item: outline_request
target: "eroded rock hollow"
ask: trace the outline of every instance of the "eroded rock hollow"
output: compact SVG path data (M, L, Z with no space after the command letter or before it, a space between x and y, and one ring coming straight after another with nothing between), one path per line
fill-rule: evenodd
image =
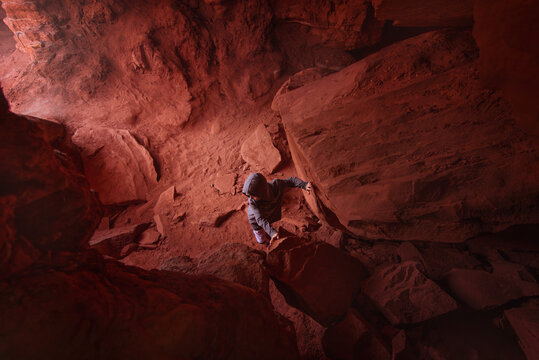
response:
M526 0L395 1L165 0L156 1L92 0L0 0L0 68L0 359L99 359L536 359L539 355L539 166L538 95L539 69L537 2ZM252 172L261 172L268 180L300 177L301 188L286 188L282 199L268 205L242 195L243 183ZM279 236L260 245L247 218L248 208L279 205L281 217L273 225Z

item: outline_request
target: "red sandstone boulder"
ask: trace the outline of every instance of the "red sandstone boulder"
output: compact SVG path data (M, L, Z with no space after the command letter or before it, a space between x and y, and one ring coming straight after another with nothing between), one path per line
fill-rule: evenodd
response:
M127 359L144 358L167 359L298 359L293 330L289 322L276 316L268 300L245 287L208 276L194 277L170 272L146 271L112 262L104 262L93 252L53 257L52 261L28 272L16 281L3 281L0 296L0 310L2 314L0 325L0 359L22 359L41 358L70 359L82 357L90 359Z
M343 318L359 290L359 283L367 274L361 264L355 259L344 252L326 243L320 242L307 242L303 239L294 237L286 237L272 244L266 260L269 271L278 288L284 295L288 303L304 312L324 326L328 326Z
M319 216L335 226L344 226L357 235L369 238L458 242L484 231L498 231L517 223L536 223L539 219L539 207L536 200L539 194L539 158L528 138L513 126L508 105L495 94L482 88L478 81L474 61L478 53L469 31L437 31L423 34L392 45L340 71L278 96L274 101L281 115L298 175L313 182L316 197L306 196L310 207L317 210Z
M263 124L260 124L248 139L245 140L241 147L241 157L251 166L252 170L259 172L272 173L274 172L281 162L281 156L278 149L274 146L270 135Z
M390 349L380 336L374 327L367 322L356 309L351 308L348 312L346 318L340 322L328 328L324 335L323 340L324 349L329 358L334 359L352 360L357 359L388 360L392 358Z
M522 308L516 308L504 311L504 314L519 338L519 342L522 349L526 355L527 359L531 360L539 358L539 307L534 307L528 308L524 307Z
M80 159L65 135L64 127L60 123L10 113L3 95L0 94L1 104L0 123L0 200L3 205L2 217L7 225L2 227L5 237L1 240L2 258L1 266L9 263L17 267L15 258L24 257L33 258L37 251L73 251L85 246L99 222L101 215L98 200L80 171ZM18 246L25 250L19 254Z
M381 269L361 284L362 291L375 303L377 307L393 325L409 324L424 321L457 309L457 303L435 283L424 276L421 271L421 266L417 262L409 261L398 265L394 265Z
M96 127L78 129L73 136L73 140L82 150L82 156L84 163L85 173L89 180L91 185L99 194L102 203L106 205L126 203L128 202L146 200L147 192L157 184L157 176L152 158L148 151L136 141L129 131Z
M271 301L276 311L277 312L293 323L296 335L299 353L301 359L323 360L327 359L322 346L322 338L326 329L308 315L297 309L289 305L281 292L276 287L272 280L269 285Z
M168 259L160 266L160 270L179 271L191 274L206 274L215 276L222 279L238 283L248 287L269 298L269 277L266 271L264 263L265 259L265 254L239 243L228 243L215 250L210 250L203 253L195 259L183 256Z
M471 26L473 23L473 16L474 0L433 0L429 1L411 0L373 0L373 4L376 18L383 21L392 19L395 26L412 27L440 27L451 26L455 27L464 26Z
M486 272L482 270L476 270L454 269L445 276L450 291L456 297L474 309L482 310L500 306L510 301L530 296L535 296L539 295L539 286L534 280L530 281L519 280Z

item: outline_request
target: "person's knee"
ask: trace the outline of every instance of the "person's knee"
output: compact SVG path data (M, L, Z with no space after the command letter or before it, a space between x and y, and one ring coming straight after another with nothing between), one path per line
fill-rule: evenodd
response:
M258 243L262 244L266 243L269 239L269 236L262 230L253 230L255 237Z

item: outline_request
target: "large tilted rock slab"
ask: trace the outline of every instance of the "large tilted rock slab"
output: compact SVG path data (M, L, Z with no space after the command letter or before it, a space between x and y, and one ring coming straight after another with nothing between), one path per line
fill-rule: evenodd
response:
M175 273L144 270L125 266L115 261L103 262L94 251L90 253L68 254L10 281L1 282L0 309L3 318L0 324L0 359L71 359L83 357L90 359L298 359L292 324L276 316L270 303L267 299L242 286L208 276L191 276Z
M417 323L443 314L458 308L456 302L435 283L423 275L420 264L413 261L407 261L397 265L392 265L380 270L360 285L363 292L370 298L389 321L394 325Z
M388 47L338 72L277 96L272 105L281 115L298 175L313 182L318 200L308 198L309 205L334 225L340 223L356 234L370 238L459 242L481 232L499 231L514 223L537 223L539 219L539 158L528 138L514 126L508 104L495 94L482 88L478 81L474 63L478 52L469 31L438 31L423 34Z
M269 278L265 266L265 254L246 245L237 243L227 243L219 248L206 251L194 259L184 256L170 258L164 261L160 268L162 270L183 272L189 274L203 274L212 275L222 279L238 283L251 288L263 295L269 298Z
M396 26L413 27L430 27L453 26L471 26L473 23L473 14L474 0L433 0L429 1L413 0L374 0L373 3L376 18L380 20L394 20L393 24Z
M361 279L366 277L367 273L359 261L342 251L324 242L308 242L304 239L293 237L287 237L272 245L266 261L272 277L277 287L284 295L288 303L306 313L322 325L327 326L340 320L344 317L354 298L358 292Z
M129 131L99 127L85 127L77 130L73 136L73 142L81 148L84 163L85 173L91 185L98 193L103 204L116 204L134 201L145 200L149 190L157 184L157 176L153 160L147 149L136 141Z

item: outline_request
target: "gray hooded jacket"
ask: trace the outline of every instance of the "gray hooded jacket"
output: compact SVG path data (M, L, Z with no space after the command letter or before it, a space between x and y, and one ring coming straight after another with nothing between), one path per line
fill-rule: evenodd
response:
M305 189L307 183L296 177L292 177L284 179L276 179L268 183L265 177L259 173L251 173L245 182L243 188L243 193L247 195L260 197L261 199L256 201L250 197L248 201L248 215L249 221L253 230L258 230L263 229L271 237L278 232L270 225L281 218L281 206L285 187L297 187Z

